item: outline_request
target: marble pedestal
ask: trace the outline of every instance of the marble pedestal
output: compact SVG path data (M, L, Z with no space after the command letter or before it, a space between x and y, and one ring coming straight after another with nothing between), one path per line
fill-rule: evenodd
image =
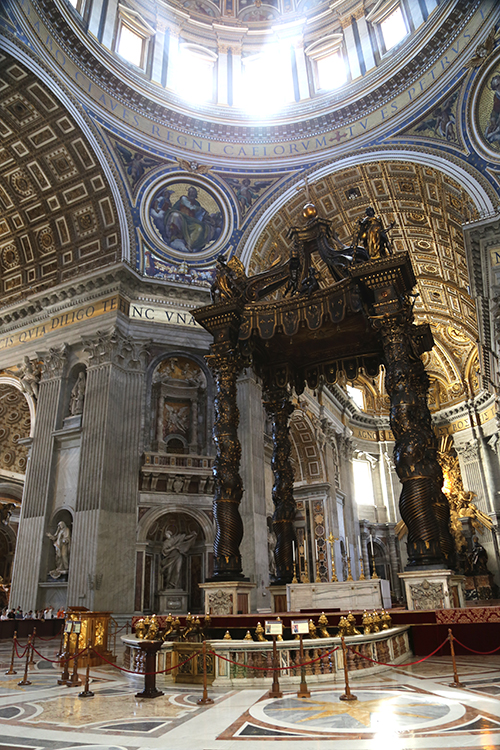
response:
M223 581L199 584L200 588L204 591L205 601L205 613L212 615L221 615L248 614L250 611L250 605L249 598L251 590L255 588L257 584L246 581Z
M456 575L453 571L447 569L435 570L428 570L422 569L398 574L404 583L408 610L433 610L465 607L465 593L464 588L465 576Z
M339 608L341 610L362 609L386 609L392 606L389 581L382 579L368 579L365 580L326 583L292 584L287 584L287 611Z
M188 614L188 593L181 589L168 589L159 592L159 609L160 613L171 613L175 615L184 614Z

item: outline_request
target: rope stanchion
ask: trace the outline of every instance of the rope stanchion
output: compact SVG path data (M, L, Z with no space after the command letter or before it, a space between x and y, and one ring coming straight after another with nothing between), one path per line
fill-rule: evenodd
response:
M75 647L75 651L73 655L73 670L70 678L67 684L72 687L77 687L83 685L78 675L78 658L82 653L78 651L80 635L80 632L77 632L77 637Z
M5 674L8 675L14 675L18 673L14 669L14 657L17 650L17 631L15 631L13 637L13 642L11 658L9 669Z
M301 679L299 689L297 693L297 698L305 698L310 697L310 692L308 688L306 683L305 670L304 658L303 641L303 637L302 633L299 633L299 656L301 664L300 663Z
M29 668L33 668L35 666L34 653L34 646L36 638L36 627L34 627L33 632L31 644L31 655L29 663Z
M28 640L28 644L26 650L26 659L25 666L24 675L22 680L18 682L18 686L30 685L32 684L30 680L28 680L28 673L30 653L31 639L31 634Z
M85 682L84 690L79 693L77 697L84 698L89 697L93 697L94 693L90 689L90 670L91 648L91 642L89 639L87 646L86 653L87 651L87 662Z
M450 648L452 659L454 678L454 682L449 685L452 687L463 687L459 680L456 663L455 652L454 648L453 641L454 640L451 628L448 628L448 637L450 645Z
M272 659L273 667L273 678L272 687L269 693L269 698L281 698L283 695L279 685L278 674L279 670L278 666L277 643L277 639L276 635L273 635L273 655Z
M73 631L74 626L74 622L72 620L70 629L66 631L66 640L63 652L61 654L63 666L63 670L61 674L61 678L57 681L59 685L67 684L70 677L69 671L69 667L70 649L71 645L70 638Z
M447 642L449 638L446 638L435 650L426 656L421 658L421 659L410 662L397 664L392 664L384 662L379 661L371 658L357 651L350 646L346 647L355 655L370 662L384 666L397 668L402 667L412 666L421 663L425 661L436 654Z
M350 690L348 675L347 654L347 649L343 635L341 637L342 648L343 654L344 676L345 680L345 693L339 696L339 700L344 701L353 701L357 700L357 696L353 695Z
M207 657L206 642L204 639L202 647L203 673L203 694L202 698L198 699L197 703L201 705L212 704L214 703L213 699L208 697L207 686Z

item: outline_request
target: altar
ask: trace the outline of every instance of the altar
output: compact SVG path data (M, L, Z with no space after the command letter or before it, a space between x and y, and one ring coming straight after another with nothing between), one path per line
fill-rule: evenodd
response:
M392 606L389 581L384 579L369 579L365 580L322 583L307 583L287 584L286 588L287 606L287 611L313 610L317 609L324 610L337 608L343 611L352 610L388 609Z

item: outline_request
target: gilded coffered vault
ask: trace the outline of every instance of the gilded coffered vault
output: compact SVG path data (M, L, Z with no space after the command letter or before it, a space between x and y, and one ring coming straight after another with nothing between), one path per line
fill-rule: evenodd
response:
M88 139L57 97L40 79L8 54L3 53L0 62L1 149L0 154L0 200L2 207L0 222L0 254L2 303L13 301L25 295L40 292L96 268L111 264L121 258L121 238L115 203L105 174Z
M309 191L321 214L331 222L340 242L351 245L367 206L372 206L387 226L394 222L390 235L394 253L409 252L417 280L414 310L417 322L429 322L433 332L436 347L423 357L431 380L430 405L433 411L450 406L473 396L479 389L477 350L478 325L475 302L470 292L462 225L477 217L477 211L470 198L458 183L434 168L408 162L382 161L342 170L314 182ZM254 274L272 264L280 255L285 258L290 242L287 238L288 227L296 222L304 200L304 190L275 214L260 235L250 262L250 269ZM366 392L368 412L387 411L388 401L380 391L381 379L357 379L356 384ZM325 263L318 257L314 259L320 271L319 283L324 285L327 277Z

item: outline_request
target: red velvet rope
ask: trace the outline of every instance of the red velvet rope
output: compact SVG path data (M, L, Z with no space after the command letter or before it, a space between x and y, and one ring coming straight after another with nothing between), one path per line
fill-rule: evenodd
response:
M101 654L92 648L91 650L101 659L107 663L123 672L142 676L148 675L152 675L163 674L171 671L185 664L191 660L197 655L202 653L201 651L193 653L193 655L189 657L184 661L174 666L167 668L163 670L152 672L141 672L139 673L132 670L128 670L117 665L107 659Z
M43 656L35 647L33 647L33 651L42 659L51 663L55 663L59 664L66 661L69 661L75 657L71 656L67 659L60 658L58 659L53 660L48 658L48 657ZM78 655L78 657L86 650L85 648L84 651L80 652Z
M500 650L500 646L490 651L478 651L471 648L462 643L454 636L453 635L453 640L461 646L467 650L475 654L482 655L489 655L495 653L499 650Z
M28 648L28 645L25 646L23 651L22 654L19 654L18 649L18 642L16 639L15 644L15 650L16 656L20 659L24 658Z
M266 666L262 667L245 664L227 658L213 651L207 651L211 654L222 660L240 667L261 671L284 671L296 669L299 669L319 661L329 656L339 649L339 647L335 647L335 648L312 660L301 664L289 666L278 667Z
M60 632L54 636L46 638L42 637L37 634L36 637L37 640L40 640L44 642L49 642L61 637L61 632Z
M353 654L371 662L381 665L391 667L404 667L413 665L418 664L426 660L431 657L435 654L448 642L448 638L446 638L441 645L428 655L418 660L409 663L391 664L375 660L356 651L350 646L346 646Z

